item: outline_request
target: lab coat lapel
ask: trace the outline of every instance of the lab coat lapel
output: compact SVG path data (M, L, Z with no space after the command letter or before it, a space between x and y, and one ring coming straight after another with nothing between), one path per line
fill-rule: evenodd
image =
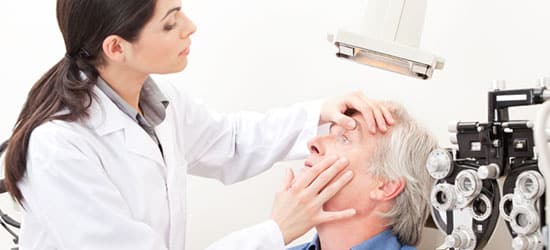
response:
M156 133L163 147L164 153L164 158L166 165L166 180L169 204L170 204L170 217L172 221L177 221L181 223L171 223L170 226L169 249L179 249L176 247L185 245L185 234L181 234L186 231L186 208L185 204L186 198L185 192L186 188L186 167L181 153L179 153L176 133L174 124L173 107L169 106L164 121L155 128Z
M164 161L161 154L160 149L151 137L146 133L144 129L134 122L136 124L127 124L124 130L125 132L125 141L126 147L128 151L154 161L160 165L164 167Z
M164 154L164 161L166 165L167 179L169 185L174 184L174 182L178 182L178 180L174 180L178 174L177 175L178 169L175 168L181 168L178 170L186 174L186 171L181 169L184 166L181 166L181 160L177 157L182 156L176 152L176 148L178 144L175 139L176 138L176 134L174 129L172 117L170 112L168 111L164 121L158 125L155 129L158 138L163 148Z
M172 166L176 165L176 159L174 158L175 154L173 146L175 142L174 141L173 137L174 139L173 131L169 130L169 126L167 121L165 120L155 128L156 135L160 142L163 148L164 154L164 163L165 161L167 168L168 166L170 171Z
M127 151L153 161L164 167L164 162L158 146L148 134L133 120L116 106L99 88L95 87L94 91L96 95L97 102L94 103L91 108L91 124L96 131L102 137L114 132L124 132L124 145Z

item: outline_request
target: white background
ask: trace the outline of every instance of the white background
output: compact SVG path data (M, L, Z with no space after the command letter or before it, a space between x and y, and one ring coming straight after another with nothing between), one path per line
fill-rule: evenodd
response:
M193 39L189 66L182 74L163 76L194 96L200 97L213 109L226 112L245 110L264 111L271 107L289 105L295 102L338 95L354 90L363 90L369 97L395 100L402 103L435 133L443 146L448 146L447 123L452 120L485 121L487 116L486 94L491 80L505 79L509 88L532 87L537 78L549 75L550 37L548 15L550 1L471 0L455 1L448 0L428 1L423 38L421 47L446 58L445 70L435 72L432 80L422 81L337 59L332 45L327 42L325 35L340 26L354 26L361 16L364 4L363 0L189 0L183 3L184 10L197 24L198 30ZM55 0L33 0L29 1L1 1L0 6L0 115L0 139L8 137L27 93L34 82L64 55L64 47L55 18ZM279 188L285 167L299 167L301 162L280 163L266 173L245 182L226 187L214 181L192 177L189 186L189 200L188 249L201 249L228 232L258 223L268 218L274 192ZM500 227L486 249L510 249L510 237L503 227L501 219ZM433 249L441 237L437 232L428 230L420 249ZM0 201L0 208L18 217L10 200L5 194ZM513 118L529 118L537 108L531 107L512 112ZM11 245L6 233L0 230L0 249L7 249ZM311 233L296 242L309 241Z

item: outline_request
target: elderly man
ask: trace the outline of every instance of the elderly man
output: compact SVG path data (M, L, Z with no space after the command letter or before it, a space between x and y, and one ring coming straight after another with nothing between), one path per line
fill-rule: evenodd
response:
M356 215L348 219L322 224L316 227L318 234L312 242L291 248L293 250L307 250L382 249L386 250L399 249L412 249L419 242L424 224L429 213L429 189L433 181L425 169L425 163L428 155L437 145L435 138L407 114L403 107L394 103L386 103L397 121L386 134L373 134L368 131L361 115L356 111L350 111L358 126L353 130L348 130L336 125L331 126L328 135L315 137L309 142L310 156L305 163L305 167L311 167L324 158L331 155L346 157L349 161L349 167L355 175L350 183L324 205L324 211L336 211L353 207L356 211Z

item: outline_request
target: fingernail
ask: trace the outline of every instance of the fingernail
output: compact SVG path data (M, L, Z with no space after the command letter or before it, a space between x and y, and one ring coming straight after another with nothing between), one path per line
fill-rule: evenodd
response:
M353 120L351 120L347 122L347 127L350 129L354 129L356 126L356 122Z
M351 179L353 176L353 172L350 170L348 170L348 172L347 170L345 174L344 172L343 178L347 180Z
M345 157L343 157L339 159L338 162L338 163L343 164L348 164L349 162L347 158Z

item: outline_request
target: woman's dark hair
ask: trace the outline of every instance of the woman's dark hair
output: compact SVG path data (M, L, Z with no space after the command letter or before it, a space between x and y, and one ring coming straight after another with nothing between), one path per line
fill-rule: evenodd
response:
M10 137L5 159L5 173L6 187L17 202L21 203L25 199L17 185L26 173L27 155L30 135L35 128L48 121L56 119L68 121L76 121L88 117L88 110L93 98L93 88L97 82L98 74L97 67L104 63L102 48L104 39L111 35L117 35L130 42L137 40L142 29L153 16L156 0L57 0L57 20L66 46L66 55L36 82L30 91ZM63 109L68 111L60 114Z

